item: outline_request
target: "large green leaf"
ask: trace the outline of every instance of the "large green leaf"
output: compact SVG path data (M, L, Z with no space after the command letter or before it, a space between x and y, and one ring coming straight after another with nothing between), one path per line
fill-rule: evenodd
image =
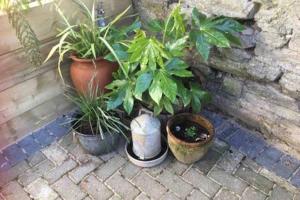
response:
M173 105L172 104L169 99L165 98L163 98L163 104L166 111L173 115L174 113Z
M183 56L184 54L184 48L188 45L186 44L187 42L188 36L185 36L172 42L170 42L166 43L166 47L170 52L172 55L173 56Z
M168 71L172 71L177 70L184 69L188 68L188 65L185 63L186 62L180 59L175 57L175 58L172 59L168 61L165 65L166 70Z
M194 24L195 25L198 27L199 27L203 24L201 23L204 23L206 19L206 16L203 14L199 12L197 8L193 8L192 13L192 21Z
M155 20L150 20L147 24L146 26L149 31L154 32L162 32L164 24L162 20L158 19L153 19Z
M149 87L151 83L153 77L151 73L144 73L140 75L137 79L135 88L134 95L137 99L142 100L142 96L143 92L145 92Z
M121 87L111 95L110 99L107 104L107 109L110 110L114 109L121 105L123 102L123 100L126 94L126 87Z
M133 108L134 102L133 93L132 95L131 87L128 87L126 91L126 94L124 99L123 106L125 110L128 114L130 114Z
M149 94L152 99L155 103L160 104L160 101L162 97L162 90L159 78L160 77L156 74L149 89Z
M204 35L203 34L199 34L197 37L196 42L196 48L197 50L205 61L207 61L208 60L211 47L211 46L208 42Z
M174 102L176 98L177 92L177 85L175 81L168 77L169 76L165 73L161 72L160 74L159 72L160 81L160 85L163 92L166 97L167 97L172 101L170 102Z
M218 47L230 47L230 44L228 39L220 32L216 30L212 29L203 29L205 30L201 30L201 31L207 39L208 43L209 43Z
M240 32L244 30L244 26L240 24L240 23L235 20L228 18L221 18L213 21L214 28L220 31L225 32L233 33L236 32Z

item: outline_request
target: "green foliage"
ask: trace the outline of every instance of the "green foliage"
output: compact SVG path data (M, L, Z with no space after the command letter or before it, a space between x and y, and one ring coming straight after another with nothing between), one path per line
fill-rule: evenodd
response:
M196 130L197 132L197 130L195 126L191 126L191 127L185 129L185 130L184 134L191 138L194 138L197 134Z
M200 100L205 98L208 94L199 87L189 84L189 78L193 76L192 72L188 68L188 66L179 56L183 50L188 37L184 37L174 41L164 44L157 38L152 36L148 36L145 31L139 30L131 41L125 45L115 46L115 52L123 52L122 55L126 55L121 62L123 62L126 69L126 77L121 73L115 74L115 79L107 88L112 90L111 94L111 99L108 103L108 108L113 109L123 104L123 107L127 113L131 113L135 101L140 101L146 104L153 109L155 114L157 115L164 110L174 115L174 105L181 106L187 106L191 103L195 110L199 110L201 105ZM193 99L198 98L198 100Z
M209 18L203 14L199 12L195 7L192 12L192 27L190 33L190 37L191 41L205 61L208 61L210 49L214 46L221 48L230 48L231 44L240 45L240 40L235 34L242 31L244 27L236 21L232 19L223 17Z
M0 3L0 10L2 10L6 12L9 20L9 22L15 30L16 31L16 35L19 41L22 46L27 57L29 62L34 66L38 66L42 64L42 60L40 51L39 46L39 42L34 32L29 23L24 15L24 11L29 8L29 3L32 1L26 0L19 0L15 1L5 0L1 0Z
M73 0L73 2L77 4L80 9L81 13L84 17L80 23L71 24L70 22L59 7L59 5L55 4L57 11L63 20L65 25L65 29L61 30L57 36L60 39L57 45L54 46L49 53L47 58L46 58L45 62L57 52L58 52L59 56L58 66L59 72L62 78L60 67L60 65L64 58L66 54L75 54L78 58L87 59L95 59L98 57L103 57L112 52L111 56L118 62L122 70L124 70L122 63L119 61L119 57L118 52L114 52L112 45L119 41L126 39L128 34L140 26L140 25L137 21L130 26L125 27L116 29L113 25L119 21L128 11L131 8L129 7L118 15L109 23L104 27L98 27L97 22L98 20L95 15L95 4L93 4L91 11L89 9L82 1L78 0Z
M85 130L93 134L100 134L101 138L104 139L104 133L115 134L122 134L126 138L124 131L130 129L121 122L117 115L114 111L107 111L106 107L107 103L107 96L103 95L98 95L97 88L93 87L89 87L88 95L82 95L72 91L66 92L66 97L77 106L79 110L78 112L78 116L74 116L73 120L73 128L77 130Z

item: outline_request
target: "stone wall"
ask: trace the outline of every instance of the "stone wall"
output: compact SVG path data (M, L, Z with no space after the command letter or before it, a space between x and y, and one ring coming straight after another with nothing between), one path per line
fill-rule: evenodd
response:
M193 7L196 7L203 12L209 15L226 16L236 18L246 26L246 28L241 35L243 45L241 48L223 49L214 50L208 63L204 63L197 55L190 55L189 60L196 73L204 75L206 82L206 86L212 93L214 97L213 103L219 108L263 133L268 138L272 139L287 150L293 149L300 152L300 31L300 0L255 0L185 0L182 5L184 11L190 13ZM168 12L172 6L174 1L148 0L133 0L134 5L143 20L158 17L164 17Z

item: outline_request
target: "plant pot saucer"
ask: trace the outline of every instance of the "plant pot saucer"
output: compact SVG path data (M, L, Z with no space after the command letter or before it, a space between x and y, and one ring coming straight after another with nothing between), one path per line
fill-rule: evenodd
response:
M125 151L130 161L134 164L141 167L152 167L157 165L163 162L167 156L168 152L168 145L166 141L162 138L161 142L162 142L161 148L161 152L156 156L154 158L143 160L139 158L133 153L132 146L132 141L126 143L125 147Z

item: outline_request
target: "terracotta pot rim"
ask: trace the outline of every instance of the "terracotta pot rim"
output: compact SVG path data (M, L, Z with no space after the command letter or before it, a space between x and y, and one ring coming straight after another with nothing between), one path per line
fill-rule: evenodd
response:
M211 122L206 118L199 114L185 113L182 113L175 115L171 118L168 120L166 128L167 130L168 136L172 138L174 140L179 144L185 145L191 147L197 147L210 143L214 137L214 128ZM186 118L184 119L190 120L199 124L197 121L192 119L192 117L202 118L200 119L204 121L211 127L203 126L201 123L200 125L207 130L210 136L208 140L196 142L187 142L180 139L175 136L172 132L170 128L173 123L178 117L182 117L183 116Z
M81 58L77 57L76 54L71 54L70 57L73 61L82 62L88 63L92 63L94 61L92 60L97 61L103 60L107 61L107 60L103 58L105 57L100 56L95 59L91 59Z

